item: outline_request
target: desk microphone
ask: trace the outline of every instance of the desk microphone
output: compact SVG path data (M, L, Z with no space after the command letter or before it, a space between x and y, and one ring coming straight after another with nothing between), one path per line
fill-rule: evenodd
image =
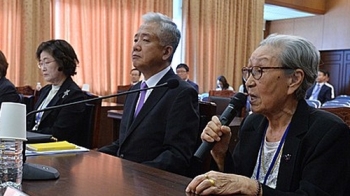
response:
M39 164L25 163L26 158L25 153L25 142L23 142L24 146L23 155L23 170L22 179L25 180L49 180L58 179L60 174L59 173L55 168L48 166L41 165ZM27 117L33 114L40 112L57 109L77 104L86 103L92 101L100 100L115 97L124 95L152 89L164 87L168 87L169 89L173 89L178 87L180 82L176 79L169 79L168 81L159 85L142 89L138 89L132 90L127 91L111 95L103 96L95 98L87 99L83 100L55 106L47 107L42 109L36 110L30 112L26 115ZM34 134L38 135L41 133L36 133Z
M236 116L237 112L241 111L242 109L246 104L247 97L245 94L241 93L236 93L234 97L232 97L230 102L229 104L222 114L219 119L222 125L224 125L228 126L234 118ZM194 156L200 160L203 161L204 159L213 147L215 143L216 142L210 142L203 141L195 153Z
M166 82L155 86L142 89L137 89L126 91L120 93L104 96L88 99L83 100L69 103L59 105L48 107L42 109L36 110L30 112L26 115L27 117L33 114L45 111L52 110L69 106L78 104L85 103L93 101L105 99L115 97L125 95L142 91L164 87L168 87L169 89L173 89L178 87L179 85L179 81L176 79L170 79Z

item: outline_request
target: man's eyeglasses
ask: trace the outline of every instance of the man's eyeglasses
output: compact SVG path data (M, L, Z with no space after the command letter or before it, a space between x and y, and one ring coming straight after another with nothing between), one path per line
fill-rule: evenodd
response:
M264 71L264 69L279 69L292 70L292 68L284 67L260 67L254 66L254 67L247 68L249 67L243 67L242 70L242 76L245 81L247 81L247 80L250 76L252 73L253 78L257 80L259 80L261 78Z
M51 61L47 61L39 62L38 65L39 70L40 69L45 66L46 67L51 63L55 61L55 60Z

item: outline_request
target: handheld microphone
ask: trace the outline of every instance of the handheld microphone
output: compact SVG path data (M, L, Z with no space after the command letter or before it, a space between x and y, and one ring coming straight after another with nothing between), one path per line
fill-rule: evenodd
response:
M27 117L33 114L45 111L61 108L73 105L90 102L93 101L105 99L120 96L125 95L142 91L164 87L168 87L169 89L173 89L178 87L179 85L179 81L176 79L170 79L166 82L155 86L142 89L137 89L126 91L120 93L104 96L88 99L83 100L69 103L53 106L52 106L37 110L33 110L33 111L27 113Z
M25 153L25 147L24 145L23 156L23 170L22 179L25 180L50 180L59 178L59 173L55 168L48 166L38 164L26 163L25 162L26 158ZM179 85L179 81L176 79L170 79L166 82L155 86L142 89L137 89L123 92L111 95L103 96L95 98L87 99L83 100L55 106L47 107L43 109L35 110L30 112L26 115L27 117L33 114L40 112L57 109L77 104L86 103L92 101L100 100L113 97L129 94L156 88L167 87L171 89L177 88ZM36 135L40 135L40 133L35 133ZM25 142L22 143L25 145ZM28 132L27 130L27 134L28 136Z
M238 111L241 111L242 109L246 104L247 97L245 94L241 93L236 93L231 99L230 103L229 104L222 114L219 119L222 125L229 125L236 115ZM203 141L199 148L197 150L194 155L198 159L203 161L204 159L213 147L215 143L216 142L210 142Z

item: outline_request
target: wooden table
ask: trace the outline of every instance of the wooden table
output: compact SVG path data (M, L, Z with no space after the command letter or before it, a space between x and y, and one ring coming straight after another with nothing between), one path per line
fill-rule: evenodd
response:
M115 157L95 151L92 151L84 153L45 156L28 157L26 162L41 164L54 167L60 172L60 178L56 180L42 181L22 181L22 191L30 195L41 196L53 195L72 196L96 196L100 195L107 196L111 195L115 196L152 195L186 195L185 188L192 179L175 174L140 164Z

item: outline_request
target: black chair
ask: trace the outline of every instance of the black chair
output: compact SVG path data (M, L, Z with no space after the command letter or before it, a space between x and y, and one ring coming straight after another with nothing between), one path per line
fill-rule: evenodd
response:
M130 90L131 86L130 84L128 85L118 85L117 88L117 93L120 93ZM120 104L124 104L125 103L126 95L122 95L117 97L116 103Z
M94 127L95 122L94 117L95 119L95 106L96 105L87 103L87 104L84 105L86 106L84 116L84 129L83 127L84 132L82 135L80 145L82 146L90 149L93 148Z
M216 105L216 115L221 115L228 105L230 103L231 99L232 98L227 97L213 96L209 96L209 101L215 103Z
M96 100L85 103L86 107L84 115L84 123L83 121L84 129L83 136L81 142L82 146L90 149L97 148L98 146L99 135L100 127L101 106L102 100ZM98 96L88 92L85 92L87 100L88 99L97 98Z
M32 111L34 108L35 96L33 95L27 95L19 94L21 100L21 104L22 103L26 105L26 111L27 113Z
M197 141L195 150L199 149L198 148L202 143L200 136L203 130L206 126L207 124L216 113L216 106L214 103L210 102L204 102L200 101L199 104L200 123L199 128L199 133ZM202 174L210 170L210 167L211 157L209 154L204 160L200 160L193 156L191 160L189 171L187 172L187 176L192 178L196 176L197 175Z

